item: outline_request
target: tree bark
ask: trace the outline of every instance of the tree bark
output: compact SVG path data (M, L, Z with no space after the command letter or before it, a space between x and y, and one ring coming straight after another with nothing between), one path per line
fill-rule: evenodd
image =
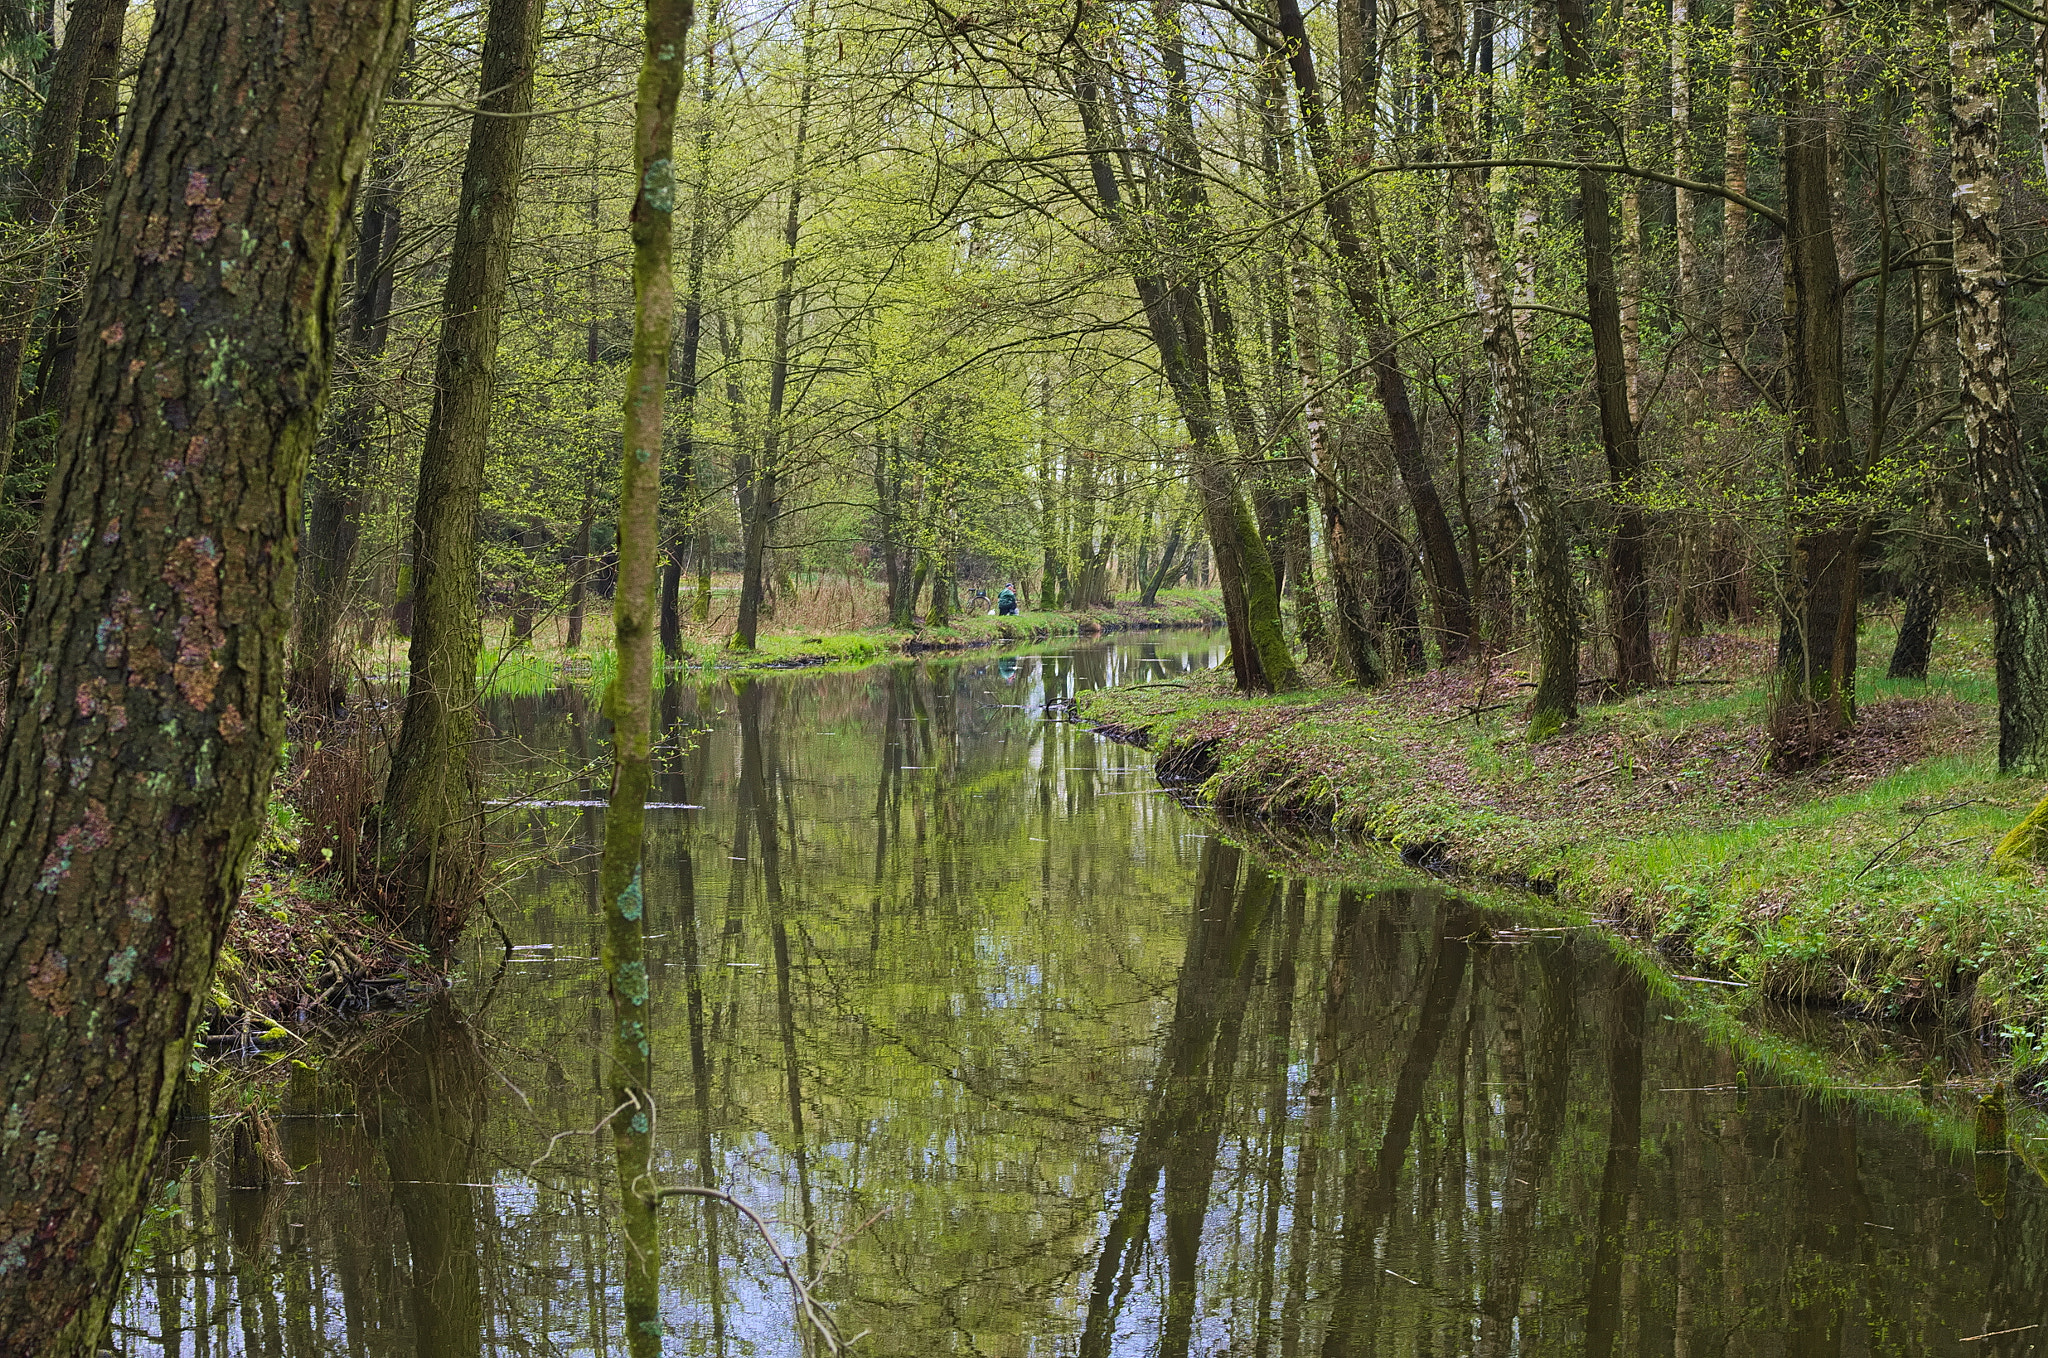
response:
M1576 718L1579 659L1578 613L1568 543L1554 500L1536 430L1533 395L1514 321L1510 279L1500 257L1484 169L1451 170L1451 187L1484 348L1494 380L1505 478L1513 487L1529 557L1540 658L1536 694L1530 710L1529 738L1543 740ZM1423 0L1420 15L1435 77L1438 115L1450 159L1482 159L1465 87L1465 21L1459 0ZM1572 19L1564 18L1567 54L1573 46Z
M484 851L477 753L476 671L482 643L478 593L477 523L495 388L496 353L533 92L541 0L489 0L480 75L479 112L472 120L443 303L434 400L421 456L412 535L412 627L406 707L375 832L379 907L413 941L444 953L460 935L476 896Z
M398 58L409 7L403 0L278 0L261 11L189 0L158 0L83 314L87 334L56 447L42 555L21 630L0 757L0 1074L7 1083L7 1134L0 1137L0 1330L14 1352L83 1356L97 1351L213 969L215 954L260 826L284 732L281 684L300 497L332 354L331 316L354 183L369 153L371 120Z
M1602 441L1606 457L1615 523L1608 559L1609 620L1616 654L1615 682L1626 690L1656 682L1657 666L1650 635L1650 600L1646 575L1647 519L1637 500L1642 458L1630 395L1630 365L1615 270L1615 252L1609 195L1605 174L1583 167L1578 175L1587 302L1592 335ZM1584 0L1558 0L1557 11L1563 75L1579 100L1584 100L1594 77ZM1582 105L1575 109L1571 137L1577 153L1591 160L1586 122L1591 112Z
M14 224L29 234L47 233L58 221L77 156L82 121L93 89L92 75L107 31L118 33L125 14L126 0L74 0L37 120L22 189L11 206ZM13 463L14 435L24 360L42 298L47 250L35 249L0 285L0 480L4 480Z
M1463 659L1474 635L1469 592L1455 538L1424 455L1405 376L1400 366L1395 333L1380 304L1371 260L1367 259L1350 186L1340 165L1298 0L1275 0L1275 10L1299 107L1303 130L1322 195L1323 213L1339 263L1341 285L1363 331L1377 395L1387 420L1395 463L1415 511L1430 580L1436 596L1444 662ZM1368 226L1375 210L1365 188L1358 189Z
M2001 773L2037 778L2048 773L2048 506L2030 468L2013 410L2003 295L2008 283L2003 266L1999 216L2003 199L1999 144L1999 81L1993 0L1951 0L1948 8L1951 78L1952 229L1962 427L1969 447L1989 568L1999 712L1999 765Z
M660 1309L661 1253L653 1156L656 1128L651 1041L656 1030L645 958L644 825L654 737L653 671L657 624L656 576L661 549L659 518L664 407L668 387L675 302L672 247L676 184L673 163L674 120L686 66L682 58L693 14L690 0L647 0L644 45L635 109L635 200L631 216L635 294L633 347L625 392L617 533L619 571L613 609L618 668L607 703L613 726L614 757L598 879L605 924L603 960L613 1022L607 1080L625 1240L623 1295L628 1353L634 1358L659 1358L663 1348Z

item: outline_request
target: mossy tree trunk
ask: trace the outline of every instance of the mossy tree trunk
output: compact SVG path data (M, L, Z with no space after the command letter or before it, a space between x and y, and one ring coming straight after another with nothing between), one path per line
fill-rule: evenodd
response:
M2048 773L2048 507L2029 464L2013 409L2003 297L2009 282L2003 267L2000 228L2003 170L1998 158L2000 81L1992 0L1952 0L1948 8L1951 78L1952 227L1961 408L1989 567L1999 711L1999 771L2037 778Z
M0 764L0 1061L6 1133L0 1140L0 1331L10 1352L80 1356L97 1352L226 925L262 820L284 732L282 685L300 496L332 357L331 321L354 185L370 150L372 117L398 59L410 7L404 0L276 0L261 10L192 0L158 0L82 315L86 334L57 442L41 561L21 626Z
M643 836L654 732L653 672L658 615L657 573L661 549L659 518L663 430L675 307L672 255L676 179L673 167L675 110L685 76L685 45L692 19L691 0L647 0L642 64L636 89L634 166L638 190L631 216L635 297L633 345L624 404L617 536L619 564L613 616L618 667L607 702L613 725L614 756L598 885L605 921L603 960L613 1022L608 1079L625 1240L624 1300L627 1346L632 1358L659 1358L663 1347L659 1296L661 1249L656 1219L659 1196L653 1176L656 1106L653 1095L651 991L644 956Z
M62 218L66 239L59 245L53 271L60 276L81 275L91 251L90 236L109 186L111 166L108 157L119 131L126 5L107 11L88 79L88 91L76 141L78 149L70 172ZM68 290L53 309L39 346L37 371L16 423L16 437L29 433L20 426L61 412L76 359L76 334L83 297ZM53 442L54 427L37 433Z
M422 454L412 533L412 621L406 706L383 801L375 814L379 904L389 919L415 941L444 952L460 934L478 893L483 856L481 795L477 769L477 668L482 642L478 589L477 525L495 388L495 361L533 92L542 0L490 0L480 69L478 114L472 119L444 294L434 398Z

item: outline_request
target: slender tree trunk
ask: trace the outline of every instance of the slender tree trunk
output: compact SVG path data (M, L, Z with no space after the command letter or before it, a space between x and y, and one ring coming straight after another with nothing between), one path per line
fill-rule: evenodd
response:
M1386 670L1377 642L1373 603L1366 590L1365 544L1359 540L1359 510L1346 499L1358 490L1355 478L1343 477L1325 404L1321 318L1314 289L1305 265L1297 259L1295 267L1293 328L1303 402L1304 450L1316 487L1335 598L1336 656L1353 681L1368 688L1385 682Z
M1352 190L1340 165L1298 0L1275 0L1275 11L1297 97L1304 135L1323 197L1324 216L1339 263L1340 282L1365 337L1377 395L1387 420L1395 463L1414 508L1430 580L1436 596L1444 662L1454 662L1467 654L1473 633L1469 592L1455 538L1425 459L1404 372L1400 366L1395 334L1379 303L1372 263L1366 256ZM1369 228L1375 211L1367 189L1358 190Z
M126 3L109 8L89 77L89 88L77 138L78 149L69 178L64 214L65 241L59 248L56 272L66 278L82 276L111 176L108 155L119 132L122 43L125 29ZM41 342L38 369L32 390L26 398L19 424L61 411L75 364L76 329L83 300L81 292L68 292L58 302Z
M671 532L668 562L661 585L661 637L664 654L673 660L681 654L681 624L679 594L686 544L708 563L709 544L702 523L702 498L696 448L699 369L703 324L705 274L711 231L709 191L714 132L712 109L717 90L716 67L717 42L707 32L700 83L681 342L676 382L680 406L677 464L672 473L681 505L680 522ZM716 29L717 11L715 3L708 16L707 29Z
M1451 185L1484 348L1494 381L1506 480L1514 486L1529 558L1540 659L1536 694L1530 710L1530 739L1546 739L1576 717L1579 649L1578 612L1568 543L1553 496L1536 430L1532 391L1514 324L1510 278L1500 256L1484 169L1451 171ZM1422 0L1421 19L1436 80L1438 116L1451 160L1483 159L1469 110L1469 92L1465 87L1465 22L1459 0ZM1565 19L1567 50L1571 44L1569 18Z
M1917 256L1938 257L1945 247L1949 192L1937 158L1936 129L1948 124L1949 110L1941 91L1934 59L1923 56L1912 62L1915 108L1905 127L1910 208L1904 214ZM1950 556L1938 544L1947 524L1945 476L1937 483L1919 528L1908 529L1906 601L1887 676L1925 680L1945 594L1943 574ZM1912 276L1917 344L1914 354L1915 425L1938 439L1944 422L1938 418L1947 396L1938 334L1945 314L1942 282L1946 271L1920 267ZM1915 52L1931 49L1944 26L1931 0L1915 0L1911 9Z
M355 181L370 150L372 116L397 62L410 9L402 0L277 0L262 11L190 0L158 0L82 318L89 335L61 421L41 556L18 637L0 765L0 1074L6 1080L9 1134L0 1137L0 1329L11 1352L71 1356L97 1353L212 974L215 955L262 821L285 728L281 688L300 494L329 370L332 316Z
M127 0L73 0L63 43L58 50L38 117L22 187L10 209L14 224L30 234L46 233L58 222L77 156L81 127L93 87L92 76L106 31L119 32ZM24 362L43 294L48 252L38 247L0 283L0 481L4 479L13 464L14 434Z
M1744 300L1743 271L1750 259L1747 238L1750 212L1740 202L1723 198L1723 261L1718 336L1723 350L1717 384L1719 409L1725 414L1739 409L1745 387L1744 358L1749 318ZM1727 84L1723 185L1730 193L1748 195L1749 121L1752 107L1752 56L1751 49L1753 0L1733 0L1729 39L1730 57Z
M799 239L808 166L806 158L812 103L816 86L813 22L816 16L814 3L803 31L803 63L796 124L791 148L792 168L785 206L778 290L774 299L767 408L761 453L754 469L751 507L744 524L744 563L737 626L731 644L737 649L752 651L756 646L760 614L766 600L769 543L780 506L780 457L787 441L786 410Z
M376 828L380 906L408 937L444 953L459 936L476 896L484 851L477 761L476 673L482 640L478 593L477 523L495 387L495 360L533 91L541 0L490 0L480 72L479 112L472 120L444 297L434 400L422 452L412 535L412 627L406 707Z
M633 346L625 393L617 534L620 568L613 606L618 668L607 704L613 725L614 758L599 875L605 930L603 961L612 1014L608 1081L624 1234L624 1329L631 1358L658 1358L663 1349L660 1310L661 1256L653 1152L657 1132L650 1043L656 1030L644 950L643 827L654 736L653 684L664 405L669 382L675 292L672 274L674 119L685 70L682 56L692 19L691 0L647 0L644 50L635 108L635 200L631 216L635 295Z
M1832 504L1839 496L1854 504L1857 474L1846 403L1840 276L1832 218L1825 110L1820 105L1824 82L1812 35L1791 37L1785 90L1782 156L1786 206L1787 354L1793 425L1789 433L1793 534L1780 592L1779 689L1773 714L1773 758L1788 766L1799 766L1853 719L1860 552L1866 528L1858 513Z
M393 260L402 222L396 183L396 147L380 144L370 167L352 261L353 289L337 361L345 386L317 449L308 481L310 506L294 600L289 697L302 714L331 717L346 704L347 681L337 668L342 626L353 598L352 583L362 520L363 495L374 445L372 426L378 401L368 387L376 360L384 350L393 293Z
M1588 313L1591 325L1602 437L1616 522L1608 559L1609 620L1616 653L1616 683L1627 689L1655 683L1658 669L1650 635L1650 601L1646 574L1647 522L1638 500L1642 457L1629 394L1630 367L1615 272L1615 253L1606 176L1585 168L1578 173ZM1563 74L1578 100L1583 101L1594 77L1584 0L1557 0ZM1590 160L1589 133L1584 124L1591 112L1582 105L1574 110L1573 145Z
M1999 711L1999 766L2002 773L2038 778L2048 773L2048 513L2014 417L2009 369L2010 351L2002 305L2008 282L2003 266L1999 216L2003 199L1999 143L1999 81L1993 0L1950 0L1952 229L1962 422L1976 487L1989 567Z

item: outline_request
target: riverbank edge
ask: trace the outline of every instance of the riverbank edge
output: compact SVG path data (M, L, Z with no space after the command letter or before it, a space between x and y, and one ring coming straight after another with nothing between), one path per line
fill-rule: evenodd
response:
M1059 638L1222 625L1224 616L1219 596L1203 593L1170 597L1157 605L1113 604L1096 609L1030 612L1004 617L977 615L959 618L944 626L872 630L808 636L765 635L754 652L737 652L717 642L698 642L695 655L668 665L673 670L732 672L818 668L824 666L856 667L887 662L908 655L1031 645Z
M1619 834L1580 813L1538 823L1448 796L1425 780L1452 740L1438 735L1428 758L1332 762L1327 730L1316 729L1328 693L1245 699L1212 691L1138 695L1110 688L1082 695L1075 719L1107 738L1149 750L1157 778L1222 814L1292 824L1381 846L1430 875L1537 894L1683 958L1683 966L1784 1001L1841 1007L1864 1017L1938 1024L1976 1037L2002 1053L2016 1080L2031 1089L2048 1073L2040 1022L2048 1002L2048 881L1993 874L1981 862L1932 862L1917 872L1871 875L1892 835L1877 838L1875 809L1895 802L1909 824L1923 807L1990 844L2034 803L2039 784L1993 778L1986 743L1921 759L1845 790L1824 790L1754 818L1660 834ZM1761 842L1802 836L1841 841L1831 860L1846 866L1801 878L1782 862L1740 863ZM1432 739L1422 722L1374 733L1389 748ZM1915 912L1909 899L1930 874L1948 879L1930 908ZM1887 908L1860 908L1858 888L1893 888ZM1301 710L1295 719L1274 715L1292 699ZM1725 850L1717 861L1704 861L1712 843Z
M1219 627L1225 620L1219 595L1209 591L1183 591L1165 595L1157 605L1113 604L1094 609L1024 613L1004 618L979 614L954 620L945 626L809 634L799 631L764 634L752 652L734 651L724 639L685 636L682 656L664 660L657 683L682 676L711 676L828 668L854 670L915 655L1031 646L1063 638L1158 630ZM538 691L569 683L601 683L608 680L616 655L605 647L575 651L524 647L508 651L488 647L479 659L480 680L485 693Z
M1811 1011L1722 978L1688 974L1690 959L1677 944L1593 915L1559 895L1538 896L1505 884L1425 872L1381 842L1309 837L1301 826L1276 828L1218 816L1217 830L1278 875L1313 879L1368 892L1429 886L1471 898L1486 913L1488 929L1470 943L1517 947L1556 934L1588 936L1642 981L1649 995L1728 1054L1716 1083L1686 1093L1747 1103L1751 1092L1789 1086L1825 1097L1844 1096L1889 1119L1921 1125L1938 1143L1959 1154L1996 1149L2011 1151L2025 1168L2048 1182L2048 1160L2039 1149L2048 1120L2048 1102L2040 1085L2014 1079L2009 1060L1974 1044L1959 1049L1923 1032L1918 1041L1894 1042L1900 1031L1857 1020L1817 1030L1797 1016ZM2010 1127L1983 1117L1984 1100L2010 1083L2021 1096L2010 1101ZM1943 1048L1939 1062L1926 1059L1935 1047Z

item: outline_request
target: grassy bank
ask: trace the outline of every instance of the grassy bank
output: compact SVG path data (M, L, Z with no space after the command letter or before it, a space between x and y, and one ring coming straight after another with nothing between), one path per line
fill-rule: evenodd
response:
M1506 662L1430 673L1368 693L1331 687L1265 699L1238 698L1220 673L1186 685L1088 694L1081 715L1113 735L1152 747L1163 776L1194 781L1204 799L1227 813L1300 819L1385 842L1415 861L1557 893L1567 902L1689 950L1694 964L1773 996L1843 1001L1880 1016L1942 1018L2001 1030L2021 1066L2042 1064L2041 1019L2048 1004L2048 878L2002 876L1986 866L1990 848L2042 793L2041 784L1994 777L1995 704L1984 624L1966 618L1942 629L1935 677L1924 683L1887 681L1878 667L1858 673L1863 715L1858 730L1815 770L1783 777L1765 767L1761 711L1774 638L1759 631L1718 634L1685 643L1680 684L1585 706L1581 723L1564 735L1532 747L1521 734L1527 675ZM1863 635L1863 657L1882 666L1892 641L1886 623L1873 619Z
M1207 591L1165 591L1156 607L1120 603L1092 610L1027 612L1006 618L979 613L960 617L941 627L879 628L840 632L787 629L762 632L753 652L734 651L726 634L700 630L684 634L678 668L696 671L740 672L822 666L855 666L871 664L905 654L1023 644L1060 637L1221 624L1223 617L1219 596ZM514 644L501 637L483 653L479 670L491 687L514 690L551 687L565 679L604 679L614 659L608 628L587 633L587 644L572 650L541 634L528 643ZM384 667L389 674L402 677L403 665L394 660Z

